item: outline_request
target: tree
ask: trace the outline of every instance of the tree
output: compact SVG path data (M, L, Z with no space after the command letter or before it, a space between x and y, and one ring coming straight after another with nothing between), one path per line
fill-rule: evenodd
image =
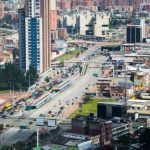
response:
M80 54L79 50L76 55L77 58Z
M25 143L20 141L20 142L17 143L12 146L15 150L21 150L24 146L25 148Z
M57 75L59 75L59 71L57 71Z
M150 146L150 129L148 128L147 127L144 131L144 132L141 133L139 139L139 140L141 144L141 149L144 150L149 150Z
M3 145L2 150L12 150L14 149L8 146L4 146Z
M7 63L4 68L0 68L0 90L10 90L11 86L12 86L14 90L17 90L24 89L24 87L26 87L28 82L27 81L25 77L24 72L22 70L21 71L19 67L13 64Z
M49 82L50 80L49 76L48 78L47 76L45 79L46 82Z
M4 128L3 124L0 124L0 134L2 132Z
M17 58L19 55L19 50L16 48L14 48L13 51L13 60L17 59Z
M60 63L60 67L64 67L64 61L61 61Z
M84 95L83 98L83 102L85 103L91 100L91 97L87 95Z
M33 85L36 81L38 77L38 75L36 69L31 65L30 64L29 69L26 74L26 79L28 80L28 84L30 81L30 85Z
M132 72L130 79L133 83L134 82L134 78L135 74L133 73Z
M129 145L131 140L129 135L122 135L124 136L120 136L118 142L119 143L123 145L124 146L128 146Z

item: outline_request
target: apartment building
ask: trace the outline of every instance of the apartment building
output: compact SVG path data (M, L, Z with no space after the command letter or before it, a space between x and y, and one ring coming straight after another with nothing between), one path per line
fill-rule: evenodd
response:
M110 144L112 136L112 122L110 121L105 120L98 118L93 117L95 116L89 116L85 117L81 116L78 116L72 119L72 128L71 132L82 135L83 133L83 135L87 135L91 137L96 137L97 135L99 139L99 143L102 145L105 145Z
M51 0L50 3L51 1L50 8L51 6L50 11L50 24L51 36L52 40L54 40L58 39L58 36L57 23L58 16L57 13L56 0Z
M105 9L113 8L115 6L128 6L126 5L131 6L132 6L134 10L138 10L140 7L141 2L142 4L142 0L101 0L100 3L102 4L102 8Z
M50 22L51 18L51 14L50 10L51 10L50 4L51 0L26 0L24 9L19 10L19 40L20 60L20 67L26 71L28 70L30 65L31 65L36 69L38 73L41 73L49 69L51 65L51 26Z
M110 92L111 78L99 78L97 81L96 85L97 87L98 96L105 96L110 97Z
M94 14L90 11L82 11L82 12L78 14L79 20L79 34L82 35L94 35L93 30L93 22Z
M100 135L100 143L101 145L105 145L110 144L112 136L112 123L111 121L107 121L100 119L96 119L92 120L89 124L89 135L92 136Z
M4 5L3 1L0 1L0 19L3 19L4 15Z
M65 28L61 28L59 29L58 30L58 35L59 39L67 39L68 35L67 33L67 29Z
M94 3L93 0L57 0L57 7L58 9L62 9L62 10L75 8L80 6L87 7L91 7L93 4Z
M62 18L62 23L64 28L67 28L68 33L79 33L79 35L86 36L95 36L97 38L105 38L107 36L107 32L109 28L109 24L110 14L109 12L95 12L88 10L82 10L82 11L71 13L64 14L61 18Z
M109 29L109 25L110 13L108 12L97 12L96 15L95 20L94 31L94 35L97 37L106 37L107 33L107 32Z

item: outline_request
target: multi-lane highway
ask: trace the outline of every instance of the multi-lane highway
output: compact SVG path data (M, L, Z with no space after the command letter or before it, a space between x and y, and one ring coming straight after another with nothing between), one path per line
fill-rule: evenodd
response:
M59 111L61 106L66 106L67 101L71 103L76 101L77 100L81 98L81 97L84 93L85 92L85 88L92 84L96 83L96 79L93 77L93 73L97 72L97 68L90 68L84 76L80 76L79 74L75 76L71 79L72 81L72 86L71 86L62 93L59 94L53 99L45 105L37 110L32 114L28 117L33 118L35 118L39 116L41 114L45 114L49 112L47 111L57 112ZM101 56L91 61L93 62L93 61L97 62L102 61L100 62L105 62L106 58L107 57ZM77 99L76 98L77 96Z
M23 120L15 120L17 121L9 120L15 123L16 128L9 129L8 131L2 134L3 144L6 145L4 144L10 145L19 140L24 140L25 137L29 137L26 135L30 135L36 128L35 129L35 124L32 125L31 129L26 131L27 132L18 130L18 126L21 124L24 124L25 122L29 122L30 119L38 117L41 114L45 114L47 115L50 110L53 113L57 113L60 109L60 107L64 106L64 109L68 109L67 107L71 106L72 102L75 103L81 98L85 91L86 87L87 87L96 83L96 78L93 77L93 73L100 73L100 72L99 68L96 68L97 64L93 64L93 68L90 68L88 69L86 74L82 76L78 75L80 74L74 76L71 78L72 82L72 85L67 89L63 92L58 94L57 95L56 97L50 100L50 101L40 108L36 110L30 114ZM97 56L89 61L88 63L90 63L90 61L98 63L102 63L106 61L106 57L102 56ZM92 53L90 52L85 53L87 54L82 54L81 58L84 57L85 57ZM20 138L22 134L23 139L20 139ZM67 104L68 103L71 105L67 106ZM15 140L14 142L14 138L15 136ZM93 49L92 49L93 51L95 50ZM63 119L65 119L64 117Z

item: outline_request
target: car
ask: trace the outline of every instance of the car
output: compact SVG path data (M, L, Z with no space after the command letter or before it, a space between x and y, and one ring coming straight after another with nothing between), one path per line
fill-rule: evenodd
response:
M6 119L9 117L6 115L2 115L1 118Z
M42 114L38 115L41 117L46 117L46 115Z
M32 120L30 123L29 121L29 125L33 124Z
M19 109L15 109L15 112L19 112Z
M12 111L11 110L10 115L13 115L15 113Z
M71 77L71 73L69 73L68 76Z
M47 112L50 114L53 112L51 111Z

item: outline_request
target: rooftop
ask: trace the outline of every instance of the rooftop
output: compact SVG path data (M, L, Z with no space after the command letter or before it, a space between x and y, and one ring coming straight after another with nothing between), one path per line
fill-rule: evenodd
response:
M111 105L116 105L117 107L117 105L121 106L126 105L122 102L98 102L98 104Z

